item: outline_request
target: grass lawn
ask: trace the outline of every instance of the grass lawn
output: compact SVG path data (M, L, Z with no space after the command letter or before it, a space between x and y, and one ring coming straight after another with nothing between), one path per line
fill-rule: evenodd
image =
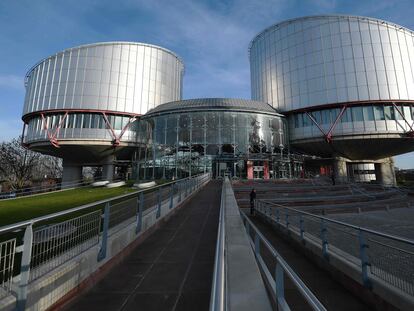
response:
M98 188L86 187L87 188L82 188L51 193L29 197L25 197L4 201L0 199L0 227L22 221L57 212L90 203L108 198L136 191L138 190L129 187L109 188L102 187Z

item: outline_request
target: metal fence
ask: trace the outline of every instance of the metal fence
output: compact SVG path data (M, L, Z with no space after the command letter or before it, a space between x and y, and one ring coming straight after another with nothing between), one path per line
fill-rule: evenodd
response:
M290 308L288 303L285 298L285 283L288 279L299 293L313 310L320 311L326 311L326 309L323 305L312 292L303 282L271 244L261 233L257 227L253 223L244 213L241 213L244 224L258 263L263 272L266 282L270 285L276 299L278 310L288 311Z
M99 244L99 237L101 221L101 214L103 213L99 210L65 221L55 224L37 228L33 230L33 235L31 259L31 267L30 280L34 280L68 261L93 246Z
M372 280L375 276L390 285L412 296L414 295L414 241L400 237L356 226L336 220L283 206L264 200L257 200L255 208L258 213L266 219L290 232L298 235L303 242L309 240L319 244L323 257L328 258L332 253L356 266L360 271L363 284L368 287L372 287Z
M225 241L226 237L225 232L225 213L224 209L225 201L225 192L226 191L222 190L221 197L221 202L219 218L219 222L217 238L215 254L215 260L213 276L209 311L222 311L227 309L226 305L227 301L225 294L225 290L226 286L225 282L226 276L225 253Z
M61 190L63 189L78 188L90 186L93 182L104 181L101 179L87 180L78 180L70 182L61 182L53 184L46 186L36 186L23 188L9 191L5 192L0 192L0 199L11 199L24 196L32 195ZM120 179L116 179L112 182L120 181Z
M141 232L143 215L148 212L155 211L155 218L161 218L161 207L168 203L168 211L181 202L212 177L207 173L178 180L161 185L89 204L15 224L6 226L0 228L0 299L11 294L17 297L17 310L23 310L27 293L27 285L66 263L70 260L94 246L99 247L98 261L106 258L106 250L109 236L124 228L129 224L136 223L136 233Z
M12 280L13 274L13 270L15 258L16 239L12 239L0 243L0 299L6 296L11 290Z
M300 294L313 310L322 311L327 311L322 304L280 255L260 232L257 228L244 213L240 213L244 225L252 248L266 284L269 290L273 295L278 310L288 311L290 308L285 298L285 278L292 282L287 286L290 291L292 285ZM223 184L221 199L220 213L215 255L215 260L210 301L210 311L221 311L229 309L227 296L230 289L227 283L227 273L228 265L227 260L226 241L228 238L226 235L225 217L226 213L226 195L225 184Z

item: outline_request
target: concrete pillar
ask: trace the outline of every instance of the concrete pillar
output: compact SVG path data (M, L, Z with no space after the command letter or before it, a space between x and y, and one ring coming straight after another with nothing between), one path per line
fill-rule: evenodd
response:
M112 181L114 176L114 167L113 163L105 163L107 164L103 164L102 177L103 181L104 180Z
M347 159L340 157L336 157L334 160L333 165L333 169L335 177L335 182L338 183L345 183L348 181L347 170Z
M62 186L62 188L67 188L72 186L76 183L80 183L83 177L82 172L82 166L78 164L71 163L63 160Z
M104 180L113 181L114 175L114 168L115 170L114 163L114 158L115 157L111 156L107 158L106 158L102 165L103 168L102 173L102 179Z
M384 159L379 163L378 162L379 167L378 171L376 168L376 177L378 182L385 186L396 186L396 178L394 164L394 160L392 157Z

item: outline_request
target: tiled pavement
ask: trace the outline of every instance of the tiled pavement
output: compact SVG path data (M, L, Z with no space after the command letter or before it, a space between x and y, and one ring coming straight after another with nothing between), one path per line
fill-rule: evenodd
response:
M163 225L134 250L125 260L116 267L89 291L79 296L75 301L64 309L68 310L104 310L208 310L210 297L220 204L221 182L213 180L192 198L174 215Z

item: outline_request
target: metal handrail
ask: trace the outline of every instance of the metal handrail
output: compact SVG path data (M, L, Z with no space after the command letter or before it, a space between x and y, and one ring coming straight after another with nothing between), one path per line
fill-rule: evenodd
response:
M327 310L323 305L306 285L287 263L283 258L274 248L271 244L258 229L248 217L244 213L240 213L242 217L248 224L249 228L253 229L255 233L255 237L259 239L264 244L271 254L273 256L295 286L312 308L313 310L322 311ZM251 242L252 246L254 246L254 243L249 235ZM256 256L262 256L256 252ZM278 291L277 287L275 291ZM288 310L289 306L286 306ZM282 305L286 303L285 301Z
M153 190L186 180L198 177L204 175L203 173L196 175L176 180L159 185L146 189L139 190L126 194L94 202L77 207L54 213L45 215L13 224L0 227L0 234L16 230L30 225L62 216L66 215L100 205L104 205L107 203L117 200L136 195L144 192L149 190Z
M13 281L18 285L13 293L17 298L16 310L24 310L27 299L27 289L30 283L92 247L97 247L97 262L101 261L108 257L108 242L112 234L116 233L127 225L133 225L131 229L138 235L146 230L148 223L143 226L143 220L145 216L145 210L155 214L154 223L169 213L174 208L178 206L199 189L211 178L211 173L202 173L149 188L135 191L130 193L80 206L70 209L9 225L0 228L0 238L3 233L14 233L13 243L19 243L17 247L5 249L5 255L14 260L17 253L21 253L21 258L8 268L5 275L0 273L0 291L4 286L1 281L7 281L18 275ZM57 223L34 228L34 224L81 211L85 211L94 206L96 210L81 215L73 214L65 220L57 219ZM147 192L150 192L148 204L144 204ZM4 256L1 257L0 264L4 268ZM19 231L25 231L22 241L20 235ZM168 190L163 197L162 187ZM8 241L0 242L0 247ZM72 238L68 239L69 234ZM149 207L144 210L145 206Z
M256 205L257 213L273 222L279 226L283 226L288 231L293 232L304 242L308 239L315 238L320 241L320 249L324 258L328 259L332 255L343 261L351 262L360 266L356 271L362 277L358 281L362 280L364 287L372 288L380 280L397 289L414 297L414 284L411 277L413 272L411 263L413 259L414 252L412 250L414 244L413 240L361 227L296 209L274 204L265 200L257 200ZM305 229L304 225L309 222L320 223L320 229L309 227ZM350 234L355 237L358 241L343 239L343 233ZM395 269L396 264L395 259L401 258L400 266ZM348 258L343 256L343 251L352 257ZM329 224L335 224L335 227L329 226ZM285 219L281 220L283 213ZM297 218L294 222L292 218ZM379 238L387 241L381 241Z
M321 220L332 223L340 225L357 230L387 238L400 242L405 243L410 245L414 245L414 240L394 235L381 232L363 227L361 227L340 221L329 218L322 216L316 215L311 213L280 205L267 200L256 200L259 202L263 202L267 204L273 205L279 208L286 209L293 212L304 215Z
M227 309L226 307L225 286L226 288L225 279L226 270L225 259L225 223L224 210L225 198L224 200L225 193L222 188L218 232L217 237L215 255L215 259L211 294L209 311L222 311Z
M9 199L14 199L20 197L39 194L42 194L46 192L52 192L48 190L52 190L55 189L55 191L64 190L68 190L71 188L76 188L85 187L90 185L94 182L98 181L102 181L104 179L86 180L81 179L70 182L59 182L53 185L46 187L38 186L28 187L2 192L0 194L0 200ZM8 195L11 195L14 194L14 197L6 198L2 198ZM119 181L122 179L114 179L114 181Z

